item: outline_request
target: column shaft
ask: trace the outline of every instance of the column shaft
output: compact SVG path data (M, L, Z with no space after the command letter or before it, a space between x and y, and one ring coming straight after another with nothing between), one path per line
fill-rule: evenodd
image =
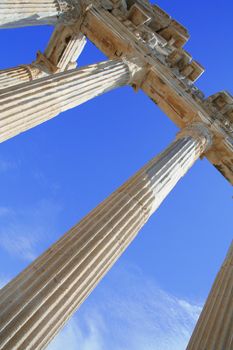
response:
M78 18L80 14L80 10L78 5L78 1L66 0L0 0L0 28L9 28L29 26L38 25L54 25L60 22L63 22L69 24L74 23Z
M0 291L0 346L2 350L24 349L43 349L51 340L59 330L85 299L135 237L141 228L179 180L200 156L209 143L209 137L206 133L200 134L197 138L192 136L188 133L177 140L164 152L150 162L75 226L17 277Z
M14 86L0 91L0 142L8 139L54 117L60 113L83 103L101 94L123 85L130 83L131 78L130 69L127 63L120 60L112 60L88 66L81 69L76 69L65 72L52 75L27 83Z
M31 64L23 65L8 69L0 70L0 89L2 89L19 84L44 77L51 74L61 72L66 70L73 69L77 66L77 62L76 62L84 47L86 42L86 37L80 32L74 31L71 26L57 25L45 51L44 55L38 52L36 61Z
M203 310L200 316L188 346L186 350L197 350L201 349L205 350L227 350L233 349L233 243L232 243L228 254L217 276L209 295Z
M8 69L0 70L0 89L4 89L11 86L24 83L35 79L35 77L39 77L38 78L42 76L41 71L41 69L31 65L22 65L20 66Z

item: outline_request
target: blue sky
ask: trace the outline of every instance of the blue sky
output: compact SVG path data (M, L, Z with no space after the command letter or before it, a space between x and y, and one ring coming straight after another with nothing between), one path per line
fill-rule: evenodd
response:
M124 87L92 100L0 145L0 181L1 185L0 210L0 284L4 284L19 272L145 163L165 148L174 138L177 130L174 124L141 92L136 94L130 87ZM181 181L110 272L50 346L50 350L67 349L97 350L101 349L124 350L180 350L184 349L214 278L223 260L232 238L232 188L210 163L205 160L198 162ZM232 1L177 1L159 0L158 4L189 29L191 36L186 48L207 70L196 84L208 95L227 88L233 94L232 45L233 26L232 17L233 5ZM0 65L1 69L32 62L37 50L43 51L52 31L52 27L31 27L0 31L1 48ZM79 66L97 62L106 58L89 42L79 60Z

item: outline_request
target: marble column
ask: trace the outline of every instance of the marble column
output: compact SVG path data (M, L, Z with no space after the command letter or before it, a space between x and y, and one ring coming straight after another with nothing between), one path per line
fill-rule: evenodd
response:
M48 45L45 51L44 55L55 68L55 72L59 72L64 71L70 69L76 68L78 59L80 55L83 50L86 43L86 38L81 32L76 30L73 26L57 25L52 35Z
M81 9L79 1L71 0L0 0L0 28L11 28L28 26L41 25L55 25L58 23L71 24L76 22L79 17L81 13Z
M8 87L44 77L48 75L76 68L78 59L86 43L86 37L80 32L73 29L73 26L58 25L55 29L44 54L38 52L36 61L29 64L22 65L8 69L0 70L0 89L4 89Z
M25 83L44 76L47 75L47 71L42 70L42 67L30 64L28 65L22 65L12 68L1 70L0 71L0 90L19 84Z
M233 243L232 243L227 256L216 278L207 300L194 331L188 346L186 350L229 350L233 349Z
M180 179L211 144L211 136L204 126L197 124L182 131L174 142L162 153L153 159L123 185L92 211L78 224L69 231L57 242L20 274L0 291L0 349L5 350L44 349L69 318L77 309L124 251Z
M130 83L132 78L131 66L127 61L119 60L109 60L104 62L52 75L23 84L13 86L0 91L0 142L4 141L16 135L48 120L62 112L79 105L97 96L113 89Z

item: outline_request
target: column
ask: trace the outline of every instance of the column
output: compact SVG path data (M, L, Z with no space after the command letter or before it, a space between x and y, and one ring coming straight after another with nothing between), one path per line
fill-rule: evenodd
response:
M69 69L76 68L76 62L80 55L83 50L86 43L86 37L79 31L73 28L73 26L58 25L55 29L50 40L45 52L44 56L51 62L56 69L56 71L64 71Z
M50 342L59 330L82 303L123 252L180 179L211 144L211 136L204 126L198 124L185 129L165 151L153 159L130 179L91 212L26 269L0 291L0 349L5 350L43 349Z
M110 60L104 62L65 72L52 75L27 83L14 86L6 89L0 90L0 142L4 141L16 135L48 120L62 112L79 105L97 96L113 89L130 83L132 78L131 65L122 60Z
M39 25L54 25L58 23L62 23L69 24L75 23L79 17L81 13L80 5L78 1L72 0L0 0L0 28L11 28L28 26Z
M8 69L0 70L0 88L1 90L9 87L15 85L24 83L41 77L47 73L43 71L42 72L42 68L31 65L21 65L16 67Z
M216 278L207 300L194 331L188 346L186 350L228 350L233 349L233 243L232 243L227 256Z
M8 69L0 70L0 90L8 87L44 77L48 75L67 70L76 68L77 64L77 60L81 53L86 43L86 37L80 32L75 31L71 26L58 25L55 29L44 54L38 52L36 61L31 64L22 65Z

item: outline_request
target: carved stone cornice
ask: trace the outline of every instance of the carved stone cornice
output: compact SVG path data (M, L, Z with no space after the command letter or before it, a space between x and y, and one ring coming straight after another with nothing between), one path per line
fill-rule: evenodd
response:
M214 122L218 123L229 135L233 135L233 97L229 92L225 91L221 91L221 92L215 94L209 97L204 101L204 105L212 117L213 121Z
M203 67L192 58L182 47L189 37L186 29L159 8L144 1L131 1L127 1L127 9L120 8L119 3L113 0L109 1L103 5L101 1L92 3L81 26L82 32L103 52L110 58L119 57L137 57L147 69L147 73L140 85L142 89L176 124L180 129L192 123L203 123L209 127L214 134L212 146L206 154L209 161L233 184L233 135L228 133L222 121L217 122L218 114L215 115L207 109L204 94L193 84L204 71Z

